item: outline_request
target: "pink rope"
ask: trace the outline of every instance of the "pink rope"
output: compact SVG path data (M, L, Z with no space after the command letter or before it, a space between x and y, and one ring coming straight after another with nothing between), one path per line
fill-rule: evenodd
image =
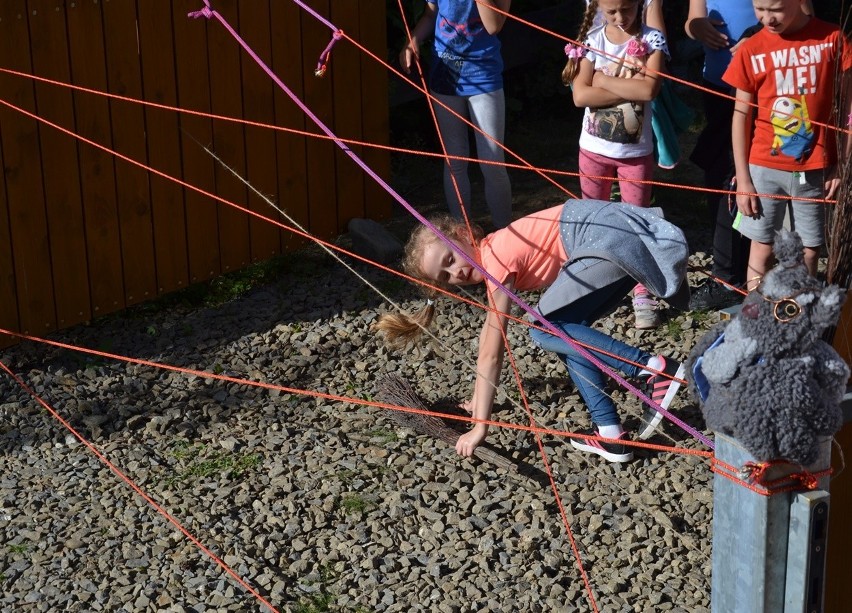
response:
M206 6L200 10L188 13L189 17L216 18L231 35L258 65L324 133L338 145L356 164L385 190L416 219L448 245L453 245L452 241L412 206L359 157L326 125L310 109L269 67L239 35L221 14L210 7L210 0L203 0ZM547 320L490 274L477 262L462 251L456 252L474 267L480 274L503 292L524 311L538 320L552 333L571 346L580 354L629 391L710 448L715 449L713 441L660 406L596 357ZM336 34L343 32L300 0L292 0L332 30Z
M336 42L342 38L343 38L343 30L336 30L334 33L329 43L320 55L315 72L315 76L320 77L324 76L327 69L330 58L331 51Z

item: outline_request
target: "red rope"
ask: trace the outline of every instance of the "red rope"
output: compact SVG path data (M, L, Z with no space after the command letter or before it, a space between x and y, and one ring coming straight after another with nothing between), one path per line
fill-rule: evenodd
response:
M834 471L830 467L821 471L811 472L803 470L774 479L766 479L767 472L774 467L784 465L799 466L783 460L779 460L763 462L748 462L739 468L714 457L711 461L711 468L715 474L718 474L758 494L765 496L771 496L787 492L807 490L812 491L819 487L819 479L830 475Z
M500 162L480 159L468 156L456 156L446 153L432 152L405 148L348 138L332 137L325 134L270 124L251 120L184 108L125 96L68 83L7 68L0 67L0 72L60 87L122 101L203 118L268 129L293 135L345 143L352 146L358 146L408 155L447 160L456 160L489 165L500 165L512 170L533 171L541 175L550 175L561 177L579 178L583 176L595 179L611 179L613 178L584 174L580 172L533 166L528 163ZM618 179L633 183L685 191L732 196L741 194L765 198L774 197L776 195L744 192L692 185L687 185L651 179ZM813 198L799 198L803 201L830 204L836 204L836 200ZM573 193L566 192L571 198L577 198ZM506 151L516 157L512 151Z
M0 369L4 370L23 389L88 449L108 468L158 513L177 529L239 584L260 602L270 610L277 613L277 609L270 603L245 580L207 547L193 534L114 464L93 444L84 437L52 407L44 400L4 363L0 360Z
M600 438L556 429L529 426L502 421L490 420L479 420L471 417L444 413L364 399L302 389L270 383L255 381L148 360L93 349L0 328L0 334L72 351L128 363L155 368L197 377L291 394L323 399L332 401L399 411L454 420L470 424L481 423L496 427L564 438ZM630 441L619 441L632 446L691 455L696 455L695 451L683 448L660 446ZM711 453L702 450L698 455Z

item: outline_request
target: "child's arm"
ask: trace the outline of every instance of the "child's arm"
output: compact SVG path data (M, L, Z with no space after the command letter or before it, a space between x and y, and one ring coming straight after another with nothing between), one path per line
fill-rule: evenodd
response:
M658 50L654 52L647 58L646 69L630 78L624 78L607 75L599 71L593 75L593 86L602 88L619 97L623 100L627 100L635 102L647 102L652 100L656 97L661 85L660 73L664 68L664 53Z
M493 35L499 33L502 29L507 17L503 14L485 7L491 5L504 12L509 12L511 0L479 0L477 3L479 14L487 32Z
M470 405L474 419L489 420L491 416L496 387L499 382L504 354L503 334L508 321L504 314L509 312L511 307L511 299L506 293L496 289L493 293L493 303L494 311L489 311L480 334L477 364L477 372L473 398ZM469 432L459 437L455 447L460 456L470 457L476 448L487 436L489 428L487 424L476 423ZM512 275L502 284L512 291L513 289L514 275Z
M736 173L737 191L742 193L737 194L737 205L740 212L744 215L754 217L759 211L759 199L755 194L755 190L750 173L748 162L753 108L751 104L753 97L752 93L737 89L735 107L732 122L732 147Z
M419 49L421 44L431 36L434 31L437 17L437 5L428 1L425 6L424 12L412 31L411 39L404 47L400 53L399 60L401 66L404 72L409 74L419 59Z
M650 27L659 30L665 35L666 31L662 5L663 5L663 0L652 0L645 10L644 23Z
M596 75L601 73L595 71L592 62L586 59L581 59L579 69L571 85L572 91L572 95L575 106L582 108L585 107L596 108L613 106L624 102L624 98L620 97L605 89L593 86L593 81Z
M580 107L599 108L624 103L624 98L594 83L595 79L602 73L594 67L591 61L582 58L577 75L571 83L571 93L574 100L574 106ZM624 82L628 79L620 79Z
M849 132L852 128L852 70L845 70L840 77L840 85L841 91L840 100L846 102L846 108L841 108L839 125L841 129L838 135L842 156L827 175L824 187L825 197L829 199L834 199L840 186L840 169L842 164L852 156L852 136Z
M722 34L716 27L723 25L722 21L715 19L710 19L707 13L706 0L690 0L688 16L684 28L688 36L694 40L700 42L708 48L718 50L728 47L731 43L726 35Z

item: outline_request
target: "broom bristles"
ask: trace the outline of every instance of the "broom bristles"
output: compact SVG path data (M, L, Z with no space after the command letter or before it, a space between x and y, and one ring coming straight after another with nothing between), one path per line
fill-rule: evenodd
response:
M390 417L401 426L411 429L420 434L429 436L442 441L454 447L459 437L459 433L446 425L443 421L433 416L396 410L390 410ZM379 381L376 387L377 391L376 396L380 401L390 404L424 410L429 410L428 406L418 394L410 383L396 374L389 374ZM512 472L518 472L517 465L491 450L479 445L474 451L474 455L481 460L485 461Z

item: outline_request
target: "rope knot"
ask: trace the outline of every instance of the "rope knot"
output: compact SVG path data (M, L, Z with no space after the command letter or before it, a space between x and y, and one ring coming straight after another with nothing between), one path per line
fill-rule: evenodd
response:
M213 17L213 12L208 3L201 9L197 11L193 11L188 13L188 17L193 18L198 18L203 17L209 19Z
M739 478L744 481L748 481L754 483L761 483L765 474L769 467L769 463L764 462L760 463L748 462L739 469L738 474Z
M803 488L811 491L817 489L818 485L818 481L816 477L812 474L807 472L794 474L790 478L799 482Z
M314 72L315 76L319 77L323 77L326 72L330 58L331 51L335 43L344 37L343 29L338 29L333 33L332 38L324 50L320 55L317 66Z

